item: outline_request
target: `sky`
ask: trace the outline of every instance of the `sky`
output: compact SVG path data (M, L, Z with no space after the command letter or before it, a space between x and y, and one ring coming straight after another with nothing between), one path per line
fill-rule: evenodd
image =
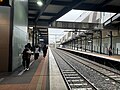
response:
M63 36L68 32L63 32L69 30L70 29L60 29L54 28L50 28L48 29L49 37L49 43L54 43L54 42L59 40L59 39L63 37L61 36ZM76 19L84 12L81 10L72 10L70 11L58 19L56 20L59 21L72 21L72 22L76 21Z

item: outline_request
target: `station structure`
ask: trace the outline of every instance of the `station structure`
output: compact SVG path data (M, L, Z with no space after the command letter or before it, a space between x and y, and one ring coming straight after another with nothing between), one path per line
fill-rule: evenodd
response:
M51 51L51 47L48 47L48 51L45 58L42 57L42 53L40 51L40 56L38 60L34 60L34 54L35 52L34 47L38 44L42 50L43 44L49 45L48 40L49 42L49 37L48 28L69 29L68 33L61 38L58 42L57 48L63 50L76 54L80 56L94 61L108 66L117 68L119 70L120 66L119 62L120 56L119 58L120 52L120 13L120 0L0 0L0 90L7 90L11 88L13 90L67 90L68 88L61 74L60 69L56 63L55 58ZM33 48L33 55L31 55L30 70L28 71L23 70L22 63L22 56L21 54L24 48L27 43L30 43ZM89 12L82 13L74 22L64 21L57 21L60 17L64 15L72 9L75 10L88 10ZM113 56L109 57L109 47L112 51ZM103 62L99 61L103 59Z

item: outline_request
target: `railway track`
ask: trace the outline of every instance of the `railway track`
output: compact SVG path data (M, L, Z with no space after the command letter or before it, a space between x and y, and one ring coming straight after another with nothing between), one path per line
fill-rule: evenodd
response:
M75 66L73 66L63 58L61 57L62 56L57 53L53 52L53 54L55 57L55 59L58 65L64 79L69 90L98 90L98 88L97 88L88 80L78 71L73 67ZM59 63L61 62L57 62L61 59L62 63L64 63L66 68L62 68L62 64Z
M63 53L66 55L68 55L70 57L75 59L79 62L85 65L86 65L91 68L92 69L93 69L99 72L99 73L104 75L108 77L116 82L120 83L120 72L119 71L106 66L96 63L92 61L90 61L86 59L87 60L84 59L84 61L81 61L77 59L82 59L84 58L81 58L73 54L65 52L66 53L62 52ZM73 57L70 56L75 56ZM108 78L107 80L109 80ZM88 65L89 63L89 66ZM114 82L113 81L113 83L114 83Z
M82 59L75 55L68 53L58 50L57 51L55 50L56 53L59 53L60 56L67 61L73 65L78 71L83 73L84 72L86 71L78 70L82 67L84 68L82 69L87 68L85 69L88 73L89 72L96 74L92 77L94 77L93 79L94 80L90 79L90 77L86 75L85 74L85 78L89 78L88 80L95 84L96 86L97 87L101 90L120 90L120 85L119 87L120 83L120 76L119 72L111 70L110 68L102 66L99 64L92 62L89 61L82 58ZM103 83L101 80L101 84L99 79L97 83L97 79L95 80L94 78L95 78L98 77L103 78ZM99 82L101 85L101 86L98 84ZM77 64L78 62L79 64L79 65ZM76 66L74 66L75 64ZM75 63L76 61L76 64ZM74 62L74 65L73 64Z

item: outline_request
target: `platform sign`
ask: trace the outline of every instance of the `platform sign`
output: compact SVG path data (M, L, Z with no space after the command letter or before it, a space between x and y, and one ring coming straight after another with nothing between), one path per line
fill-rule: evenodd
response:
M11 0L0 0L0 6L10 6L10 2L9 1Z

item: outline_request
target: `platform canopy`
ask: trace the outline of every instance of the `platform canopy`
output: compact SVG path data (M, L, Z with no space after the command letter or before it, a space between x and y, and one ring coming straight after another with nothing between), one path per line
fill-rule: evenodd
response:
M73 9L82 10L98 11L105 12L110 12L119 13L120 11L120 1L118 0L42 0L43 2L43 6L40 7L37 3L38 0L28 0L29 2L29 10L28 14L29 24L30 26L34 26L35 23L39 23L39 25L48 25L65 14L69 11Z
M28 22L29 26L35 27L35 23L38 26L40 26L36 28L41 28L41 26L47 27L52 23L62 16L68 12L73 9L80 10L98 11L103 12L110 12L119 13L120 11L120 0L39 0L43 2L43 6L39 6L37 3L38 0L28 0ZM46 37L48 37L47 35Z
M114 15L113 16L103 23L104 28L118 30L119 29L120 21L120 14L118 13Z

